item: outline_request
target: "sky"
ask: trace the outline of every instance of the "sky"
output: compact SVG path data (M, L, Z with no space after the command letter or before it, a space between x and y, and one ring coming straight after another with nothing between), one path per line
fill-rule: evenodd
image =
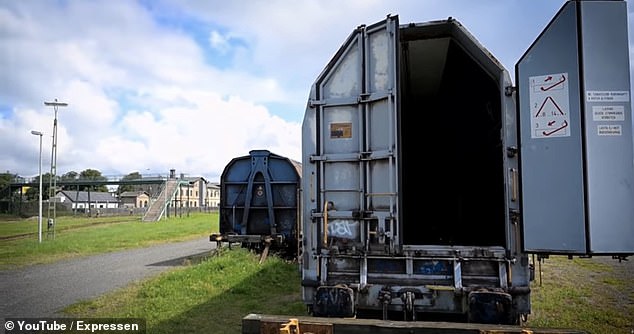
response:
M94 168L109 178L136 172L150 176L167 175L171 169L188 176L201 176L218 183L223 169L233 158L247 155L252 149L265 149L301 162L301 126L311 85L341 45L357 26L381 21L388 15L398 15L400 24L455 18L513 74L515 64L560 8L566 0L301 0L236 1L170 0L0 0L0 171L27 177L38 176L39 137L31 134L32 129L42 132L42 173L50 172L54 108L43 104L55 100L69 104L57 111L57 175ZM628 22L633 22L633 7L628 5ZM631 42L634 31L631 23L628 30Z

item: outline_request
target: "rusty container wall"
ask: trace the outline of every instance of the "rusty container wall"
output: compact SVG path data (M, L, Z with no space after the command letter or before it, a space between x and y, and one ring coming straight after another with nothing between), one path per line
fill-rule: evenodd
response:
M221 176L220 189L219 223L221 237L229 241L237 241L257 243L268 237L294 249L297 241L298 194L301 169L300 164L288 158L274 154L266 150L251 150L248 155L235 158L228 163Z

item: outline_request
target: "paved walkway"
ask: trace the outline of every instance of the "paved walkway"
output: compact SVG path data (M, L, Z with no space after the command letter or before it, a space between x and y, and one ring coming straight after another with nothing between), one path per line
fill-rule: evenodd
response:
M0 271L0 320L4 323L4 318L15 317L60 317L62 309L77 302L95 297L118 288L123 287L134 281L140 280L159 273L175 266L182 265L186 259L207 254L216 246L207 237L190 241L164 244L146 248L103 254L77 259L66 260L50 264L32 266L16 270Z

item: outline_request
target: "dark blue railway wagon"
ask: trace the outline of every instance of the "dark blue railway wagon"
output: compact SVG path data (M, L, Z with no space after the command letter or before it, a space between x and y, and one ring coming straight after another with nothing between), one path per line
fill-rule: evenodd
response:
M220 189L219 222L219 233L210 235L210 241L235 243L239 243L243 246L255 249L275 248L291 255L297 255L298 239L298 193L300 186L301 164L288 158L272 153L267 150L251 150L248 155L234 158L226 166L221 176Z

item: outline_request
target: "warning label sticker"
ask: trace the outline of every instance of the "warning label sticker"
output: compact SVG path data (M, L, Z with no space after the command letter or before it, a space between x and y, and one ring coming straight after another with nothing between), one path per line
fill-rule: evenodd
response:
M352 138L352 123L346 123L331 123L330 126L330 139Z
M568 73L547 74L549 75L529 77L529 99L531 111L531 138L542 138L563 137L570 136L569 96Z

